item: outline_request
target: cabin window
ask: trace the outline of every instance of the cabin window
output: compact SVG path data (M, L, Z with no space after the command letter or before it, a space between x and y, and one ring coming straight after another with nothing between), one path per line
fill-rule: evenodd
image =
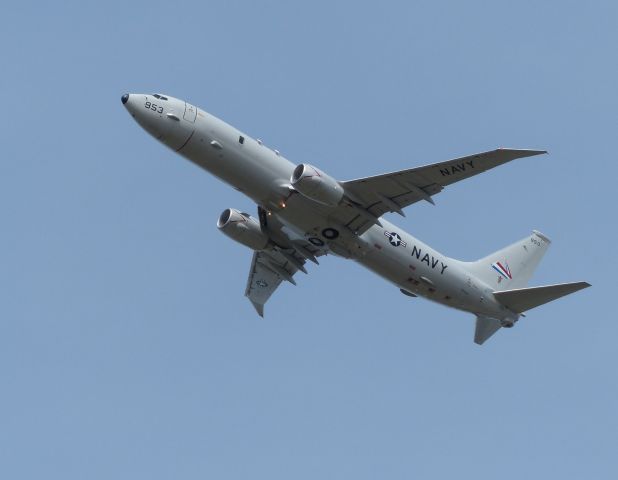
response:
M240 144L244 144L244 140L245 140L243 136L241 135L238 140Z

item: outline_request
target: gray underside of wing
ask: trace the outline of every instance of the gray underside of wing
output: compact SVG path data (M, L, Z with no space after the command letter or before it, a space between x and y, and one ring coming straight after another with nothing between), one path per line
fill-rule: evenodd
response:
M296 285L296 281L293 277L298 270L303 270L306 274L305 259L298 254L291 250L281 249L277 250L273 249L262 251L255 251L253 256L246 286L245 295L251 302L260 316L264 317L264 306L270 297L280 285L284 281L291 284Z
M264 317L264 305L282 282L282 278L275 272L264 264L267 259L264 253L260 252L254 252L246 288L245 295L251 302L260 316Z
M306 268L307 259L318 265L317 257L325 254L327 250L319 248L307 241L302 237L290 231L285 226L278 218L276 214L268 215L265 210L258 208L261 229L265 230L272 241L266 250L254 251L244 295L249 299L259 315L264 317L264 306L276 289L284 282L296 285L295 275L300 269L304 274L308 273Z
M342 182L344 189L355 202L375 217L379 217L388 212L399 211L412 204L425 199L433 204L432 196L440 192L446 186L471 177L516 159L542 154L547 152L539 150L507 149L498 149L490 151L433 164L365 178ZM344 223L350 228L356 231L362 232L368 228L372 222L362 215L357 214Z

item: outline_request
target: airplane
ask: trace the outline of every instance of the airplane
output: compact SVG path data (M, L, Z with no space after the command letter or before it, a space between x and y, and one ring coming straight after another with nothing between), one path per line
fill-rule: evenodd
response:
M527 284L550 244L548 236L536 230L524 238L477 261L467 262L447 257L386 220L383 215L391 211L405 217L403 209L421 200L434 204L434 196L450 185L516 159L548 153L546 151L502 148L442 162L349 181L338 181L311 164L293 164L279 152L190 103L165 94L122 94L122 104L140 126L163 144L246 195L257 204L257 217L233 208L226 208L218 218L217 227L223 234L253 250L245 294L259 315L264 317L264 305L283 281L296 285L295 273L307 273L307 261L319 265L318 258L328 254L354 260L393 284L409 297L421 296L440 304L476 315L474 342L481 345L501 328L510 328L531 309L590 286L586 281L531 287Z

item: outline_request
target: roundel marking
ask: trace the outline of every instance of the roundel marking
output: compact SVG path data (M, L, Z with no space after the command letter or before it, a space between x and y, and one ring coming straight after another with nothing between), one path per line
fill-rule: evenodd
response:
M319 238L315 237L310 237L309 236L308 241L314 245L319 247L324 246L324 241Z
M401 242L401 240L400 236L396 233L392 232L389 240L392 245L395 246L399 246Z
M402 240L400 235L398 233L394 232L390 232L384 231L384 235L388 238L389 242L392 246L399 247L399 246L406 247L406 243Z
M337 238L339 236L339 232L335 229L329 227L322 230L322 235L326 238L330 240Z

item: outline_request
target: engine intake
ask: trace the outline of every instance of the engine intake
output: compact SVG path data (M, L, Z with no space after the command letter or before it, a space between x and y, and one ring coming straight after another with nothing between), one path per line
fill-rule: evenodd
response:
M254 250L263 250L269 242L269 237L262 231L258 220L246 213L243 213L235 209L228 208L221 213L217 222L218 229L227 236L240 243Z
M335 206L339 204L344 195L344 190L337 181L312 165L306 164L300 164L295 168L291 178L291 183L294 188L304 196L320 204L331 206Z

